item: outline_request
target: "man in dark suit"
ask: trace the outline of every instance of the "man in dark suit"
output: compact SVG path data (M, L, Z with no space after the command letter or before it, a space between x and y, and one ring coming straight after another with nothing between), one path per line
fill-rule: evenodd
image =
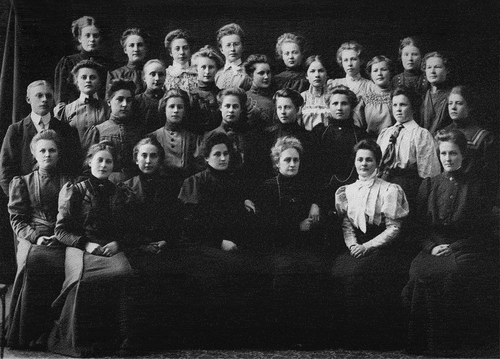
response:
M61 138L62 142L60 165L61 170L67 174L76 175L81 163L82 159L78 137L76 131L66 123L61 122L52 116L51 112L54 106L53 93L53 87L49 82L42 80L31 82L27 89L27 101L31 106L31 113L24 119L9 126L3 141L0 153L0 185L4 193L8 196L9 190L9 184L14 176L27 174L31 172L35 169L36 162L30 150L30 144L33 137L39 132L46 129L51 129L58 133Z

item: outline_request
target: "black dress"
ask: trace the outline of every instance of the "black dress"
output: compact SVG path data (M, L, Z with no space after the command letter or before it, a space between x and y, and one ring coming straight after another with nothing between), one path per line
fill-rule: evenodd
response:
M43 335L47 335L51 330L53 323L51 304L58 295L64 280L65 247L60 245L37 245L37 239L42 236L53 236L57 213L57 206L59 190L71 178L60 174L59 172L40 169L24 176L15 176L11 183L8 208L10 214L11 224L18 242L17 249L17 274L15 279L9 313L9 328L7 345L12 348L25 348L34 344Z
M336 323L332 314L333 307L331 281L328 274L329 248L323 244L320 228L312 228L308 231L301 231L300 223L307 218L312 204L317 202L314 195L315 191L308 181L298 175L289 178L279 174L275 177L266 180L257 192L255 202L258 212L261 231L259 236L264 260L268 262L268 267L272 288L271 307L275 325L276 335L287 342L304 343L303 340L310 340L319 335L325 334Z
M67 246L66 251L65 268L66 278L59 296L51 306L60 313L49 338L48 346L49 350L60 354L78 357L103 354L95 351L99 348L113 349L129 336L129 326L124 289L128 280L132 274L132 270L124 253L120 252L110 257L95 255L84 250L88 241L103 246L116 240L123 248L125 235L125 217L123 211L125 207L126 191L107 180L100 180L92 176L88 179L75 183L70 182L63 186L59 195L59 211L55 231L58 240Z
M404 300L408 307L409 317L408 350L416 352L429 351L436 354L462 347L498 341L498 295L499 287L498 248L492 240L489 227L484 225L483 216L488 214L487 202L482 191L482 181L473 174L467 174L460 170L453 172L445 172L432 178L423 179L417 201L423 250L413 261L410 270L410 279L403 292ZM439 244L449 244L453 253L445 256L435 256L431 254L432 249Z

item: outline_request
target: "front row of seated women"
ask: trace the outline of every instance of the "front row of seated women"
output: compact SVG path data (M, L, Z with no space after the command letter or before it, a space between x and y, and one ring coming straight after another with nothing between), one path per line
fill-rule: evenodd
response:
M323 221L316 192L301 176L303 148L298 139L288 136L278 138L270 153L277 175L251 191L244 184L245 178L230 166L235 157L233 141L224 133L216 132L205 139L201 151L206 162L206 169L186 179L180 188L177 181L161 175L164 151L156 139L148 136L136 145L133 156L140 171L139 175L117 185L109 180L115 160L115 150L107 143L94 144L88 152L89 177L76 182L58 172L59 139L53 130L42 131L32 139L31 149L40 169L28 175L14 178L11 183L9 209L13 229L18 240L18 268L10 311L8 346L15 348L45 348L64 355L79 356L97 355L103 347L127 354L154 333L162 341L178 328L176 323L165 323L169 303L181 308L192 305L178 315L189 316L194 307L216 306L222 310L218 319L233 316L237 302L252 315L273 315L275 331L287 329L300 337L319 324L332 327L331 343L360 345L378 343L385 345L395 340L403 343L403 326L408 326L408 349L415 351L452 349L470 339L494 338L498 284L498 267L491 249L488 230L481 224L482 182L460 168L467 152L467 141L462 133L453 129L440 131L437 137L443 173L423 181L417 200L419 229L414 239L423 242L423 251L414 259L399 248L401 230L410 210L402 187L379 178L378 167L383 154L376 142L369 139L358 142L354 148L354 162L359 180L336 190L336 210L341 219L345 248L340 252L324 243ZM403 322L403 303L410 319ZM262 295L271 300L261 304Z

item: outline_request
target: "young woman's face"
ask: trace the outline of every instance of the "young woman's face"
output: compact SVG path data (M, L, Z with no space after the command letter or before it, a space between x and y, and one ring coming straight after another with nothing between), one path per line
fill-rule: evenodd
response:
M172 97L167 100L165 110L166 118L167 122L172 123L179 123L183 120L185 112L185 105L183 100L179 97Z
M387 88L390 84L390 71L385 60L372 65L371 70L371 78L372 80L378 87L383 88Z
M159 169L160 163L159 149L155 145L149 144L145 144L140 146L137 154L136 163L142 173L149 174L153 174Z
M469 108L467 103L461 94L450 94L448 101L448 108L450 116L452 120L463 120L468 118L469 112Z
M146 55L147 49L144 40L141 36L135 35L129 35L125 43L124 47L124 51L128 57L128 61L132 63L143 61Z
M300 156L298 152L295 148L290 148L285 150L281 153L279 158L278 167L279 173L286 177L292 177L298 174L300 163Z
M238 121L242 111L240 101L238 97L232 95L228 95L223 98L220 111L221 109L222 117L223 121L230 123Z
M166 75L165 67L158 63L152 63L144 69L144 80L148 89L156 90L160 90L164 84Z
M233 34L234 35L229 35L223 36L220 40L220 49L224 56L225 56L226 62L231 63L236 61L240 59L242 55L243 49L241 38L237 35Z
M408 98L404 95L398 95L393 97L392 102L393 111L393 115L396 121L401 124L409 121L413 119L413 112L411 104Z
M271 81L271 72L270 65L267 63L258 63L256 64L255 65L255 69L252 76L253 83L256 88L262 88L266 89L270 87Z
M401 58L402 64L405 70L411 71L414 70L418 70L420 67L422 57L421 54L420 50L416 47L412 45L408 45L403 48L401 54Z
M371 150L361 149L356 152L355 161L355 167L357 171L359 177L368 177L373 174L377 167L376 159L374 154Z
M286 97L277 97L276 102L276 111L280 122L285 124L290 123L296 122L297 118L298 110L290 98Z
M447 76L447 70L445 66L441 57L431 57L426 60L425 73L426 71L426 77L428 81L431 85L436 85L441 83L445 81Z
M197 64L198 81L206 85L214 83L215 79L215 74L217 73L217 69L216 62L212 59L205 57L200 57L196 60Z
M361 62L358 54L357 51L350 49L346 50L342 50L342 65L346 75L353 77L358 75L360 71Z
M186 39L179 38L173 40L170 46L170 55L172 58L174 63L181 65L186 65L189 61L191 54L190 47Z
M347 120L351 113L351 106L347 95L341 94L335 94L331 96L329 108L332 115L334 119L339 120Z
M102 150L95 153L89 163L91 170L93 176L99 179L107 179L112 172L114 163L113 158L110 152L106 150Z
M439 142L439 150L440 160L442 164L443 168L446 172L449 172L457 170L462 166L463 156L459 148L455 143L451 142Z
M95 69L89 68L82 68L78 71L77 78L77 85L80 92L86 95L91 96L98 90L100 83L99 75Z
M84 51L91 52L97 50L99 47L101 39L100 32L98 28L92 25L93 26L87 26L81 29L81 33L78 38L78 42L82 45L81 46Z
M284 42L281 47L282 51L282 56L285 66L289 68L294 68L300 66L302 63L303 55L299 45L293 42Z
M41 139L36 142L34 150L34 156L37 162L40 169L48 170L55 167L59 159L59 152L56 144L54 141L50 140Z
M217 144L212 147L209 157L205 159L209 166L216 170L222 171L227 169L229 165L230 156L229 151L226 144Z
M113 115L118 119L124 119L130 116L131 112L132 104L134 98L133 94L128 90L122 89L115 92L112 97L108 102L111 112L112 116Z
M319 88L317 89L323 88L325 84L327 79L327 75L326 70L322 64L318 61L313 61L307 70L307 78L309 82L314 88Z

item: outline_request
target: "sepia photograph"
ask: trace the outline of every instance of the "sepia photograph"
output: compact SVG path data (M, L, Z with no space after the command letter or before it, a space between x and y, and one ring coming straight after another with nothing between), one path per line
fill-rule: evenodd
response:
M1 315L0 358L242 358L364 358L369 359L496 358L500 356L500 40L499 1L445 0L440 1L286 0L0 0L0 283Z

